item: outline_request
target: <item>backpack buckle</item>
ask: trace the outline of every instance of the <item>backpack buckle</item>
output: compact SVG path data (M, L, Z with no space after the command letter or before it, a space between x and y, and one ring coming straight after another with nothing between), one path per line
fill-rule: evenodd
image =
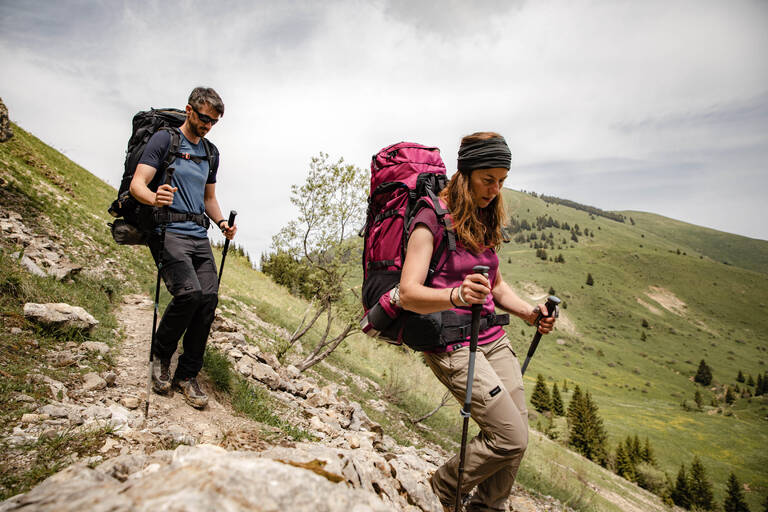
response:
M183 156L181 157L187 160L190 160L191 156L190 153L184 153L180 156Z

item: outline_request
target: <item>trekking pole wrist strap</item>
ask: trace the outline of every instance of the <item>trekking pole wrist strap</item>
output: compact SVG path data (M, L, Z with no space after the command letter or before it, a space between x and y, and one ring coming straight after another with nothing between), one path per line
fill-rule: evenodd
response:
M223 231L224 229L221 224L224 222L227 222L227 220L223 218L217 221L216 220L216 224L219 228L219 229Z

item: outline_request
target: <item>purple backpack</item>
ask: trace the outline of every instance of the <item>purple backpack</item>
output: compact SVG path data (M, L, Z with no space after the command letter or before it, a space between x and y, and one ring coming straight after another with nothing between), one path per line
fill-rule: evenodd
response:
M446 170L438 148L407 142L401 142L382 149L372 157L371 170L371 184L366 223L360 235L364 235L362 300L366 313L361 322L362 331L371 336L378 336L394 344L402 344L403 321L399 304L399 284L410 225L417 212L425 206L434 209L439 223L445 228L450 221L446 210L440 205L437 196L447 183ZM456 246L454 233L447 229L441 245L433 254L426 283L428 285L446 249L455 250Z

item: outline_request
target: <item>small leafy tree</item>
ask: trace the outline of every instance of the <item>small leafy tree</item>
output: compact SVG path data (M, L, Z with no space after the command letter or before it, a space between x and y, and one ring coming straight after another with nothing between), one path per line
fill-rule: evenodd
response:
M278 256L267 267L268 271L278 269L282 272L293 272L293 277L277 277L298 287L300 295L311 300L316 311L307 323L307 314L290 340L286 351L313 326L322 315L326 315L326 325L320 340L312 352L298 367L302 372L327 357L344 339L358 329L355 315L357 311L356 301L350 300L343 286L348 262L353 261L354 245L348 238L362 222L366 206L367 175L362 169L345 163L342 158L335 162L330 160L328 154L322 153L311 159L309 172L304 183L291 186L291 203L298 208L298 218L289 222L273 239L273 246ZM345 324L337 335L331 336L332 325L338 318Z
M723 506L724 512L750 512L744 497L742 488L734 473L730 473L727 485L726 494Z
M703 359L700 362L697 372L694 378L694 381L705 386L711 385L712 379L712 373L711 369Z
M695 390L694 401L696 404L698 409L702 409L703 400L702 396L698 388Z

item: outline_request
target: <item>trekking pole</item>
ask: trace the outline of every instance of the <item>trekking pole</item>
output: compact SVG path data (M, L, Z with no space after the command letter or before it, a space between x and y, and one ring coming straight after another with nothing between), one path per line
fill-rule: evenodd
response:
M531 343L524 363L521 369L521 374L523 376L529 363L536 350L542 335L538 330L537 330ZM557 306L562 302L559 298L553 295L552 295L547 298L545 305L547 310L547 317L557 317L559 313L558 314ZM540 311L534 323L537 328L540 321L544 316Z
M483 304L471 304L472 317L470 345L470 354L468 370L466 391L464 405L460 413L463 418L462 436L456 493L455 512L459 512L461 504L461 489L463 477L468 429L470 415L473 378L480 323L480 316L483 308ZM489 266L476 265L473 269L473 273L481 273L488 279Z
M166 229L167 223L160 223L160 239L157 268L158 268L155 291L154 306L153 321L149 359L149 373L147 383L147 394L144 413L145 421L148 416L152 389L152 377L154 362L154 349L156 338L156 332L159 304L159 298L162 266ZM170 167L166 170L166 179L164 184L171 185L174 172L174 168ZM163 207L167 212L168 206Z
M222 258L219 271L218 280L219 284L220 284L224 266L224 264L230 242L230 239L225 239L224 247L222 253ZM230 228L233 226L236 214L238 213L234 210L231 210L229 215L228 224Z

